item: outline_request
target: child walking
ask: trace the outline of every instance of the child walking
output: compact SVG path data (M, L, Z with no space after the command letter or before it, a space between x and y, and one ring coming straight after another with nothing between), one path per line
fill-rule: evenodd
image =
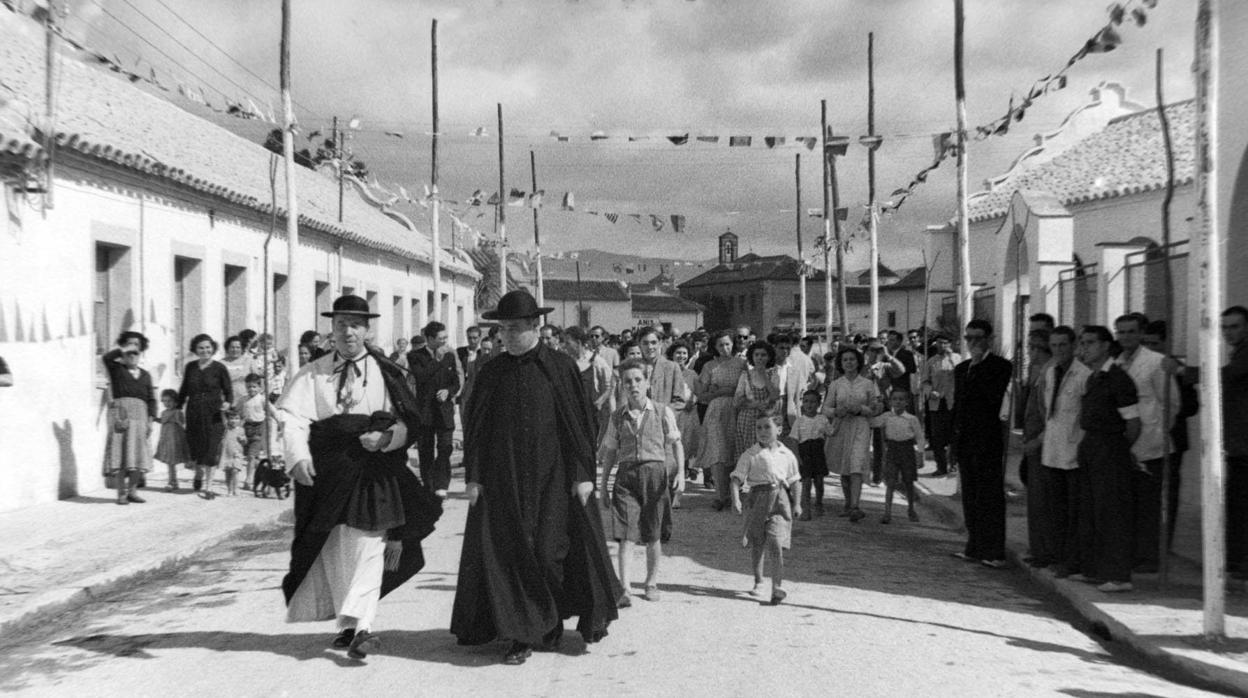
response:
M622 364L619 371L626 402L611 414L599 451L602 468L602 489L606 491L609 472L619 462L612 492L612 535L619 544L618 563L619 579L625 591L617 605L622 608L630 606L629 585L629 565L636 543L645 544L647 563L644 598L649 601L659 601L657 583L663 544L671 537L671 499L665 463L670 448L679 467L678 478L684 478L684 452L675 416L670 407L653 403L647 395L650 385L643 362L630 359Z
M270 454L269 444L266 443L266 420L268 424L270 441L276 435L277 425L277 416L275 408L263 393L263 378L258 374L252 373L245 378L246 396L240 403L240 409L244 432L246 437L245 456L245 476L243 482L243 489L250 489L256 462Z
M166 389L161 392L162 411L158 420L162 426L155 458L166 464L168 471L168 480L165 490L178 491L177 466L190 462L189 451L185 433L185 416L177 406L178 399L177 390Z
M801 476L801 495L802 511L798 519L805 521L811 520L811 497L813 488L814 502L813 508L815 516L823 516L824 480L828 472L824 450L825 445L824 438L830 426L827 417L819 410L821 400L817 391L809 390L803 394L801 401L801 412L793 426L790 436L797 441L798 449L799 472Z
M782 587L784 568L784 551L790 548L793 516L802 514L802 505L797 501L793 486L801 480L796 456L778 440L781 429L778 416L762 414L755 421L756 442L743 453L730 476L735 485L731 489L733 510L742 514L742 504L738 488L743 486L747 491L743 545L751 549L755 585L749 595L762 598L764 591L763 582L767 553L773 558L772 590L770 601L773 606L779 604L788 596Z
M226 412L226 429L222 442L219 466L223 469L227 496L237 496L237 482L239 470L243 468L246 461L246 455L247 437L243 427L241 417L237 411L230 410ZM204 487L209 493L209 500L216 495L211 492L211 469L205 478Z
M895 388L889 398L890 410L874 418L873 425L882 428L884 447L883 478L886 484L885 513L880 522L886 524L891 523L891 515L894 492L900 486L907 500L907 513L910 521L917 522L919 518L915 509L916 496L914 486L918 470L924 465L922 460L925 446L923 428L917 417L907 411L910 401L909 392Z

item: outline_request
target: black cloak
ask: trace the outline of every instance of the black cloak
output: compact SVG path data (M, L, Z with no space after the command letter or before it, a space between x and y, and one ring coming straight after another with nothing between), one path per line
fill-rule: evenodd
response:
M481 498L468 511L451 627L460 644L479 644L502 638L536 645L567 617L579 616L577 628L588 643L605 637L609 623L619 616L615 605L623 592L608 555L597 499L593 494L584 507L570 492L572 484L597 480L591 405L584 393L574 359L541 345L522 355L500 354L482 365L466 407L464 446L465 480L482 485Z

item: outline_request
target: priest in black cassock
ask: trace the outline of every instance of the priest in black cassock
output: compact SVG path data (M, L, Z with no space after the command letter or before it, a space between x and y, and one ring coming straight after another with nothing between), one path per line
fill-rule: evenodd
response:
M464 465L469 508L450 629L460 644L471 645L502 639L511 641L503 662L521 665L533 650L557 650L562 635L564 618L579 616L577 628L586 642L596 642L606 636L609 623L618 617L616 605L623 592L608 554L594 487L596 463L590 404L584 393L574 359L538 343L540 318L553 309L539 307L528 291L520 290L503 295L496 310L484 312L483 318L501 322L500 339L506 351L482 366L465 410Z

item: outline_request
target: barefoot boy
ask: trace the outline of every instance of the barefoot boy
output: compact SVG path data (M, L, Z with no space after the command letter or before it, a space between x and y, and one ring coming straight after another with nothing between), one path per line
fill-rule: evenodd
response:
M668 448L672 449L681 470L677 476L683 480L684 453L674 413L665 405L656 405L648 396L650 384L642 361L629 359L621 365L619 371L626 402L612 413L599 452L603 492L607 487L608 475L617 462L619 466L612 493L613 536L619 543L619 578L625 592L619 601L620 608L630 606L628 566L636 543L645 544L647 565L644 599L658 601L657 577L662 553L662 543L670 539L671 504L665 464Z
M733 510L740 514L743 506L737 488L742 487L748 490L743 544L751 548L754 577L754 587L750 594L760 598L763 594L764 568L767 552L773 556L773 586L770 600L773 605L782 602L786 596L782 586L784 568L783 551L790 548L792 522L795 515L800 516L802 512L794 487L801 479L796 456L778 440L780 429L778 416L760 415L755 423L756 443L743 453L730 476L737 486L731 487Z

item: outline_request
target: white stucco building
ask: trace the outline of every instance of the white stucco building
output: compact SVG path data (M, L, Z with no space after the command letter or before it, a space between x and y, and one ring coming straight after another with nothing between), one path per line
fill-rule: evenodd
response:
M327 331L328 321L318 317L342 291L362 295L381 316L374 323L376 343L389 348L394 337L412 335L427 321L433 295L429 236L348 190L341 224L337 220L337 181L302 167L296 168L300 233L294 277L289 277L282 161L264 149L83 61L70 50L59 63L54 148L44 138L44 28L12 13L0 13L0 175L4 191L0 237L0 352L13 371L16 386L0 391L0 511L102 488L101 461L106 426L105 382L98 359L122 329L139 330L152 340L143 362L160 388L178 387L190 337L203 331L220 340L245 328L264 330L266 297L271 304L267 318L280 349L291 346L284 319L293 315L299 328ZM473 291L479 276L464 259L448 253L442 257L442 317L455 337L473 316ZM270 191L270 167L276 167L276 218Z

